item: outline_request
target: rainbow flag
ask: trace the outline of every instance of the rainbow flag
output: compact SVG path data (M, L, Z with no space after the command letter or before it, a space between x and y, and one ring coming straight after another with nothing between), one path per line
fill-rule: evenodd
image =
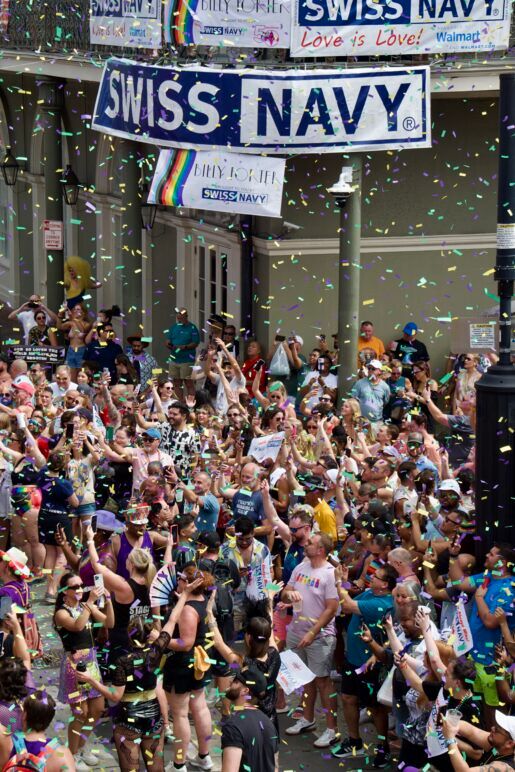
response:
M194 44L193 29L196 9L198 4L198 0L169 0L165 9L165 42L179 45L190 45Z
M197 153L193 150L178 150L172 152L160 154L160 160L155 172L148 198L148 202L169 206L183 206L183 190L196 158Z

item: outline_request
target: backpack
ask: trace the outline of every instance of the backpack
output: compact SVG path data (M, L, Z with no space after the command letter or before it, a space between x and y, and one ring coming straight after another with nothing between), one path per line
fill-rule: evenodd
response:
M10 588L16 590L20 598L19 605L25 609L25 613L21 617L20 622L25 640L32 660L42 657L43 653L43 643L37 622L30 603L29 593L24 597L20 590L13 585L9 585Z
M21 733L17 732L12 735L13 746L16 754L10 758L4 766L2 772L45 772L48 758L53 752L58 743L57 737L50 740L38 755L33 754L28 751L26 746L24 737Z
M198 569L211 573L215 579L215 584L217 591L215 605L215 616L220 626L227 617L231 617L233 613L233 592L232 587L233 579L230 568L229 562L219 558L215 561L207 558L204 558L199 561Z

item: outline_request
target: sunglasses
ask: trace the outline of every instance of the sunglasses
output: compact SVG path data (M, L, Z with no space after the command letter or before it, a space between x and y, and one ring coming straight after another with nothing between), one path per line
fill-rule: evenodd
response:
M423 443L413 442L409 443L407 443L407 447L410 448L414 449L422 447Z
M65 588L68 590L82 591L83 589L83 584L77 584L79 585L75 585L71 586L69 585Z
M299 527L290 527L290 531L292 534L296 534L298 531L303 529L304 528L309 528L310 526L306 524Z
M155 438L147 437L143 437L142 440L145 443L149 443L153 442Z

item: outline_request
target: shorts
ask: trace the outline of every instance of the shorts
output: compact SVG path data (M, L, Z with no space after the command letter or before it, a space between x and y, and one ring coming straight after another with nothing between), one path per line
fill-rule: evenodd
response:
M481 694L486 705L493 707L498 707L500 704L496 686L497 680L497 668L495 668L495 672L489 673L484 665L474 661L476 669L476 678L473 687L472 686L474 693Z
M90 504L84 504L80 505L75 509L74 516L78 516L83 520L88 520L89 522L96 511L96 506L94 502Z
M172 379L191 379L193 365L188 363L169 363L169 374Z
M289 625L293 618L291 614L286 613L282 611L275 610L273 616L273 624L274 636L277 641L286 641L287 633L287 629Z
M39 540L41 544L51 546L58 546L55 537L56 530L58 525L62 526L68 541L71 542L73 537L71 522L71 517L66 514L51 513L40 509L38 521L38 526Z
M305 648L299 649L296 647L302 637L292 631L288 630L286 641L288 649L293 649L306 666L313 672L316 677L329 677L332 669L333 657L336 645L336 636L324 636L315 638L311 644Z
M77 369L81 367L84 360L84 356L86 351L86 346L79 347L75 349L71 346L69 346L66 355L65 362L69 367Z
M343 665L342 670L341 693L346 695L357 696L361 705L365 707L370 707L377 704L377 695L380 689L382 665L378 664L366 672L355 673L358 667L345 659Z

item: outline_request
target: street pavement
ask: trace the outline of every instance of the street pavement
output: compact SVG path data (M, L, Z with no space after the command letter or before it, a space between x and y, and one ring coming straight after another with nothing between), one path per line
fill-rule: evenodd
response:
M324 727L323 715L321 711L317 717L319 726L315 732L293 737L286 735L284 730L295 721L287 713L279 717L281 732L279 768L281 772L318 772L324 768L328 770L351 769L372 769L374 743L374 732L372 724L366 724L362 727L364 743L370 747L370 755L355 759L337 760L332 758L328 749L320 750L312 747L316 736L322 732ZM43 638L47 662L37 662L34 673L37 686L46 689L56 700L59 681L59 667L62 648L57 634L52 624L52 616L53 608L43 602L44 587L38 584L34 588L33 606ZM111 733L111 721L103 720L86 746L98 756L98 766L91 768L98 771L119 769ZM220 715L214 704L210 704L213 717L213 748L211 754L215 765L214 772L221 770L220 734L219 723ZM68 706L59 703L54 724L55 735L65 744L70 711ZM171 745L167 743L165 747L165 760L168 770L172 769ZM292 694L291 707L296 707L299 698ZM339 685L335 684L335 693ZM340 726L342 721L340 708Z

